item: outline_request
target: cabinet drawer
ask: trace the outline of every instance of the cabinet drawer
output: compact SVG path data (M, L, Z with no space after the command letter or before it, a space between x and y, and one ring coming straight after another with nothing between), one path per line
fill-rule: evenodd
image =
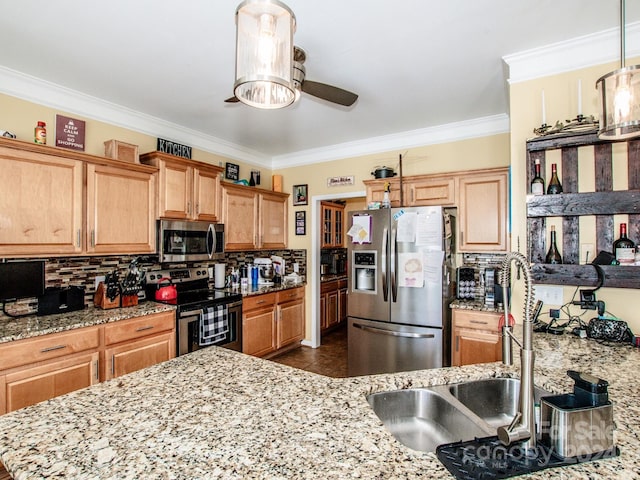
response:
M165 331L171 330L175 328L175 312L163 312L165 313L154 314L116 322L111 324L105 325L105 345L109 345L154 334Z
M91 349L97 349L100 343L99 334L99 326L74 330L69 332L53 334L11 342L0 346L0 370L2 370L38 362Z
M453 317L454 328L467 328L481 330L498 331L498 325L501 314L493 312L486 312L467 310L454 310Z
M243 312L250 311L250 310L272 306L276 303L276 293L268 293L270 294L257 295L243 298Z
M277 295L277 303L282 303L296 300L304 298L304 287L298 287L296 288L290 289L278 292Z

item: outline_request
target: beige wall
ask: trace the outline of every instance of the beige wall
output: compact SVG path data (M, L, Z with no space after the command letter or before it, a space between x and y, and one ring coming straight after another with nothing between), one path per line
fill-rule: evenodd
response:
M512 251L520 238L520 245L526 245L526 195L529 189L525 182L526 174L526 156L525 143L528 138L534 137L533 129L542 123L541 113L542 109L541 94L544 88L546 109L546 124L552 124L558 121L575 118L578 112L578 80L582 85L582 111L584 115L599 116L598 98L595 83L599 77L619 67L616 62L529 81L512 85L510 89L511 133L512 213ZM627 321L634 332L640 332L640 318L637 314L640 309L640 297L636 289L625 289L603 288L597 292L598 299L605 301L608 312ZM593 153L591 147L579 148L579 191L594 191ZM626 149L624 145L614 145L614 189L626 189ZM595 224L594 217L585 217L580 220L580 243L595 243ZM557 163L559 172L561 168L561 160L560 151L550 153L552 160L547 162L546 181L550 178L550 163ZM564 288L564 302L570 301L575 289L572 285ZM615 229L620 222L627 221L624 214L614 218ZM549 224L555 224L561 232L561 219L552 219ZM578 315L584 312L578 307L571 307L571 313ZM588 321L595 312L588 311L583 318ZM627 61L628 65L639 63L637 59ZM514 315L521 315L520 309L515 309ZM520 306L521 297L515 303ZM640 239L632 239L637 243ZM558 245L562 243L559 237Z

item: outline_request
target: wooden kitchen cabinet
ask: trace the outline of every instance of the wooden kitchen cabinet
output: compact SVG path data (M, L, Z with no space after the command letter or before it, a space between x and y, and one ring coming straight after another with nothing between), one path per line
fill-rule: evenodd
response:
M276 349L280 349L300 341L304 338L305 332L305 317L304 286L278 292L276 299L277 303L276 324Z
M295 347L304 338L305 328L304 286L271 293L251 296L243 298L243 353L263 357L278 354L285 350Z
M346 321L347 315L347 279L340 279L321 283L321 331L326 331L331 329L342 322Z
M155 175L116 167L90 164L87 167L87 228L86 251L92 254L113 254L124 253L128 254L151 253L156 252L155 198Z
M220 167L159 152L150 152L140 156L141 162L158 167L158 182L156 194L158 217L169 219L206 221L216 222L219 218L218 212L219 208L220 173L224 170Z
M289 195L287 194L222 182L222 221L225 225L225 250L230 251L269 249L281 249L287 247L287 202Z
M376 202L382 203L384 195L384 189L387 182L390 184L390 189L389 196L391 204L391 207L397 207L401 206L400 199L400 180L396 177L382 179L366 180L364 182L366 189L366 199L367 203Z
M331 202L322 201L321 204L321 223L320 227L321 235L321 248L327 248L344 247L344 205Z
M458 251L463 252L492 251L507 252L508 176L508 168L488 170L467 175L461 175L458 179L459 200L458 205L458 225L459 238Z
M405 205L410 206L455 206L456 202L455 189L455 177L448 175L446 176L422 176L410 177L404 185L405 197Z
M3 173L0 177L0 211L4 220L0 223L0 256L68 255L82 253L83 174L83 163L78 160L43 154L41 149L36 151L16 149L15 140L0 139L0 167Z
M105 344L102 379L107 380L148 367L175 357L176 353L175 324L175 312L163 312L159 313L111 323L104 326L104 340Z
M0 138L0 166L4 174L0 179L0 187L4 191L0 198L0 209L7 220L0 223L0 256L7 257L112 254L155 253L155 213L154 194L156 169L145 165L133 164L44 145L31 144L11 139Z
M276 348L276 293L266 294L248 297L243 300L243 310L242 351L246 354L258 356L263 356L273 352Z
M71 331L4 343L0 347L0 415L81 388L91 385L99 381L99 365L100 327L89 327Z
M492 312L452 309L452 366L457 366L480 363L487 363L502 360L502 344L501 333L498 326L501 313Z

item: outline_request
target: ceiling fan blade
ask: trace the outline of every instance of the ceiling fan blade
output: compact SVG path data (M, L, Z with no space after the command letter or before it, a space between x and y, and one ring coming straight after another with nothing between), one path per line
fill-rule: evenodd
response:
M350 106L357 100L358 95L340 88L322 83L312 81L308 80L304 80L301 87L302 91L313 96L338 104L345 106Z
M235 95L223 101L226 103L235 103L239 102L239 100Z

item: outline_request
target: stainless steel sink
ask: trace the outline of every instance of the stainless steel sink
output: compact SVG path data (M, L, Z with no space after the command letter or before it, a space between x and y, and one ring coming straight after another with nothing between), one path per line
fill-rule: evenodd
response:
M475 425L473 420L460 410L446 398L431 389L409 389L373 394L367 397L370 404L385 426L400 443L415 450L424 451L434 451L438 445L458 441L462 439L472 439L476 436L485 436L486 434L481 428Z
M519 379L497 378L449 385L377 393L367 396L367 400L384 425L400 443L412 449L420 451L434 451L438 445L496 435L497 427L509 424L517 411L519 391ZM537 400L548 392L536 388L535 396Z

